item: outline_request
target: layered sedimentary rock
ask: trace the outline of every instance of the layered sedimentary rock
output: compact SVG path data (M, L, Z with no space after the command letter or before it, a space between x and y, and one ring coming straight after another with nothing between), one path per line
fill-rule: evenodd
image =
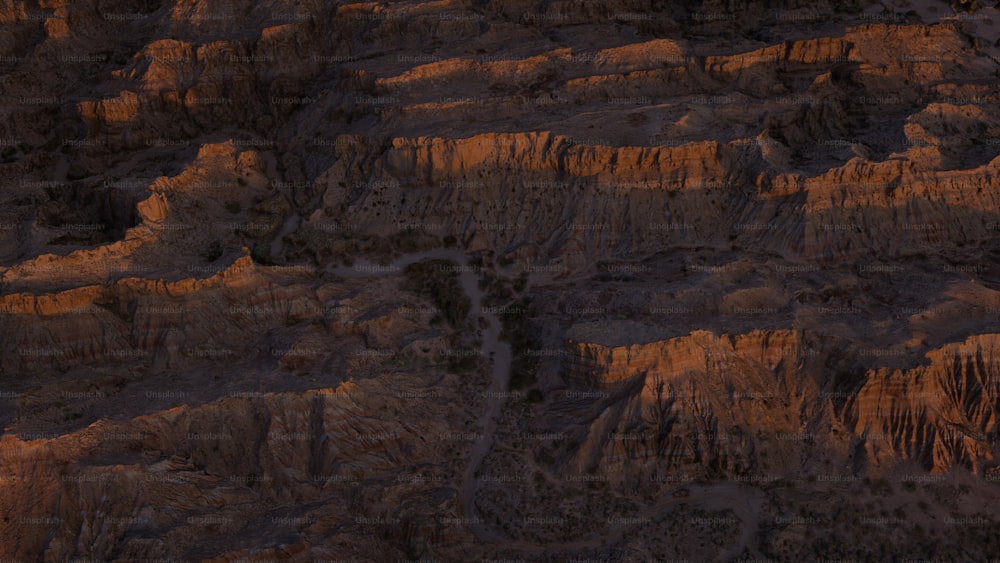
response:
M609 464L604 470L647 471L652 467L690 469L691 464L720 464L730 471L761 471L761 452L773 449L770 471L788 470L788 455L817 440L844 454L850 439L846 436L831 440L830 427L841 427L829 396L834 386L841 385L828 361L834 345L822 339L793 331L759 332L733 336L720 336L704 331L685 337L628 347L606 347L595 344L577 343L578 353L591 368L589 374L600 385L617 382L626 373L638 379L618 404L610 405L593 424L576 462L578 471L592 463Z
M927 365L908 370L879 369L868 373L865 384L852 399L847 413L847 422L852 425L856 434L864 439L867 453L874 462L881 464L898 459L913 459L937 472L946 472L958 463L978 472L994 465L996 426L995 408L997 403L997 334L971 336L966 342L952 344L927 354Z
M986 558L997 552L988 511L996 502L996 334L1000 311L1000 218L997 8L990 3L906 3L770 1L568 1L366 3L10 1L0 7L0 502L0 557L21 560L182 560L757 559ZM880 556L854 546L883 546Z
M363 405L387 390L378 385L346 383L335 389L318 389L298 394L251 393L197 406L183 405L118 424L99 422L64 436L5 437L0 443L0 457L5 469L17 477L3 481L5 507L18 515L0 524L7 552L68 557L84 547L89 556L102 559L164 557L178 557L185 553L202 553L204 558L221 554L192 540L213 532L240 535L242 546L258 554L274 547L267 538L245 533L246 527L266 526L285 543L276 553L308 553L308 536L324 535L330 524L349 529L341 532L348 554L363 554L364 520L410 521L406 509L385 513L374 507L361 508L367 495L358 493L358 484L377 481L405 496L434 495L418 482L396 479L400 467L416 463L429 437L446 433L445 423L426 416L401 427L390 413L401 404L397 395L378 399L377 411ZM288 513L274 508L291 503L311 507L305 512ZM398 382L397 391L418 392L404 382ZM107 463L87 464L84 460L115 459ZM404 534L407 525L392 526L396 534ZM57 508L68 503L76 508L68 512ZM442 408L410 404L409 409Z
M680 467L717 458L736 458L725 462L728 468L761 469L760 451L783 442L787 454L819 443L848 460L858 446L862 455L851 463L881 467L907 459L934 473L944 473L961 466L978 473L994 464L996 385L995 335L981 335L927 353L927 365L906 369L876 368L853 374L844 358L839 369L830 358L853 354L801 333L781 331L728 336L696 331L691 336L625 347L575 342L568 347L565 380L578 389L614 389L614 385L633 383L624 397L595 421L579 463L618 463L628 466L638 459ZM853 351L863 359L867 349Z

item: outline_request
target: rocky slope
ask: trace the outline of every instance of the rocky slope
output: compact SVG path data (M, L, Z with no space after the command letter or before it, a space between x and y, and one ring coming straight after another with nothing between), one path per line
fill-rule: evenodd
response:
M0 531L0 557L23 561L250 560L326 561L645 559L984 559L1000 550L991 513L996 497L997 334L1000 330L1000 86L1000 11L994 2L764 0L432 2L16 0L0 5Z
M872 350L847 348L801 333L786 331L759 331L731 337L696 331L691 336L633 346L610 347L595 343L574 343L566 358L567 378L577 389L628 389L596 417L578 454L577 470L596 464L609 464L605 471L617 473L661 467L688 469L692 463L719 463L728 470L782 470L774 465L780 454L816 448L856 465L890 465L898 459L912 460L932 473L946 473L956 466L967 466L975 472L993 464L995 436L994 420L996 367L992 352L997 335L980 335L927 353L927 365L908 369L877 368L854 373L845 359L855 355L854 365L859 367ZM783 470L798 470L799 459Z

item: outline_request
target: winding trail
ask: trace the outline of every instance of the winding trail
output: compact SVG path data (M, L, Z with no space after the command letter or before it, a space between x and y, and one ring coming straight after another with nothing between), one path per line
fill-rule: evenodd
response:
M488 526L485 518L479 517L475 501L480 482L477 474L485 457L492 449L499 420L506 400L512 357L510 345L500 339L502 325L495 312L482 306L483 295L475 268L469 267L468 258L460 248L438 248L404 255L385 266L359 259L351 266L327 267L324 272L343 278L360 279L400 274L406 266L428 259L452 260L459 264L459 282L471 302L470 316L474 326L479 326L478 320L483 317L487 323L482 335L481 352L491 359L492 382L489 390L482 392L486 407L478 420L481 436L474 444L458 490L458 500L462 515L469 523L469 530L480 540L494 543L529 554L539 554L553 550L599 549L620 540L641 524L622 525L605 532L592 533L573 541L538 543L509 538ZM667 490L657 502L647 506L634 516L655 521L668 509L683 505L695 506L708 511L731 510L742 523L739 539L719 553L719 560L730 560L740 555L747 546L753 553L752 538L758 527L759 515L765 496L760 489L734 482L722 482L682 486L691 494L677 498ZM538 278L549 276L533 274L529 277L529 285Z
M302 222L302 218L299 213L295 208L295 203L297 199L297 188L293 185L287 195L290 201L293 211L284 221L279 231L269 245L269 255L272 260L276 260L283 259L284 247L284 237L298 230ZM258 153L265 165L265 169L266 177L273 180L284 177L279 174L277 161L272 151L263 151Z
M477 474L483 460L492 448L499 420L505 403L512 359L511 346L500 339L502 325L497 315L491 310L483 307L483 292L479 286L479 277L474 268L468 267L468 258L461 249L439 248L405 255L385 266L359 259L351 267L341 266L325 269L328 273L347 278L369 278L399 273L407 266L428 259L443 259L456 261L459 265L459 282L471 303L470 314L473 326L479 326L478 319L483 317L487 323L482 335L481 352L491 360L492 383L489 389L483 392L483 399L486 406L478 421L477 427L482 429L480 433L481 437L473 443L468 464L459 487L458 496L463 518L475 523L470 526L477 537L505 543L507 539L486 527L485 520L478 518L475 501L478 484Z

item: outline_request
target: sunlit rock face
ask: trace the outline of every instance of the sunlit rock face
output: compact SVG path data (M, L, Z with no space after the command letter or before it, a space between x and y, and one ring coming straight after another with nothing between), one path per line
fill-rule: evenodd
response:
M892 1L394 2L6 1L0 13L0 559L20 561L789 560L984 560L996 554L998 355L1000 324L1000 12L994 2Z

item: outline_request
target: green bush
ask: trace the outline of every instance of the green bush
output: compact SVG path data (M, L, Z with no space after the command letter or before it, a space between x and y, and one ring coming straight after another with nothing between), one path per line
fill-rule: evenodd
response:
M86 169L79 165L75 164L69 167L69 169L67 172L67 180L73 181L80 180L89 176L90 174Z
M454 271L455 262L443 260L427 260L407 266L404 270L406 279L401 287L405 290L429 299L442 313L446 322L456 329L463 325L471 310L471 303L460 285L458 273Z
M266 247L261 244L255 244L251 250L251 257L254 262L264 265L272 265Z
M220 240L217 240L212 243L208 247L203 254L203 258L209 263L213 262L222 256L223 252L222 245Z

